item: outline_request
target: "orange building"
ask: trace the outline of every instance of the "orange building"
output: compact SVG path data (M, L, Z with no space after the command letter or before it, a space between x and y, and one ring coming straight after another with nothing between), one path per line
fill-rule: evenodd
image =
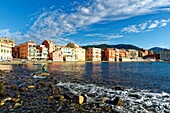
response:
M19 45L20 46L19 49L19 55L21 59L26 59L31 60L36 58L36 51L37 53L36 48L36 44L32 41L31 40L27 42Z
M119 57L119 50L114 48L105 48L104 50L104 54L105 58L104 56L105 60L110 61L118 61Z
M101 49L99 48L88 48L86 52L86 60L89 61L101 61Z
M121 50L120 48L119 53L120 58L127 57L128 56L128 52L126 50L122 49Z

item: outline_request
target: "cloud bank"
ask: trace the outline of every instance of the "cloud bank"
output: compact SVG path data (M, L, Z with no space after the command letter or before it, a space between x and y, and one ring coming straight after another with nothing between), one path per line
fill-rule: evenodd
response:
M150 31L154 29L167 26L168 23L170 23L170 19L164 20L166 19L161 19L163 20L153 20L155 21L151 20L147 21L141 24L135 25L131 25L127 27L121 29L123 30L120 31L124 32L129 33L137 33L141 32Z
M169 5L170 7L170 0L141 0L143 1L137 0L92 0L86 1L88 0L84 1L80 3L76 2L70 6L72 7L69 11L65 11L60 9L55 9L55 6L51 6L48 10L44 10L42 13L35 16L33 23L30 27L28 31L23 36L29 38L27 37L33 38L38 40L51 39L55 40L60 43L63 43L69 41L73 41L67 38L65 38L72 34L76 34L78 31L83 29L83 28L96 23L103 22L108 22L113 21L120 20L136 16L148 14L155 13L163 11L170 11L168 7ZM136 26L131 26L131 32L138 32L139 29L136 28ZM150 28L154 28L158 26L156 21L153 25L150 25ZM144 24L141 28L141 29L145 29L145 25ZM166 26L166 23L163 23L162 26ZM128 32L129 31L125 29L122 31L126 31ZM115 38L114 35L113 37L109 37L111 38Z

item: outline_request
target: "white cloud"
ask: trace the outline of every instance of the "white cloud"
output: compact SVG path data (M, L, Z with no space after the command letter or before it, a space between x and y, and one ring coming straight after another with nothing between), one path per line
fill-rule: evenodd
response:
M98 37L102 37L108 39L108 40L113 39L122 38L123 36L124 35L115 34L117 35L113 34L103 34L98 33L94 34L87 34L84 36L92 37L96 37L94 36Z
M166 19L161 19L163 20L153 20L155 21L151 20L147 21L141 24L135 25L131 25L127 27L121 29L123 30L120 31L124 32L129 33L135 33L148 31L152 31L153 29L167 26L170 22L170 19L164 20Z
M111 44L111 42L110 41L106 41L105 40L101 41L97 41L91 42L87 44L84 45L93 45L106 44ZM112 43L113 43L114 42L112 42Z
M104 21L110 21L121 20L127 18L134 17L132 16L142 15L150 13L155 13L161 11L170 11L166 6L170 6L170 0L142 0L144 1L136 0L90 0L85 2L83 1L82 5L81 3L75 2L72 9L68 10L71 12L63 11L60 9L55 10L56 6L52 6L47 10L43 9L44 12L38 15L38 16L30 28L25 35L26 36L31 38L35 38L40 40L49 39L53 39L60 40L63 44L65 40L61 40L62 38L60 37L65 37L65 34L74 34L85 27L86 26L92 25L92 24ZM128 29L123 31L137 32L140 32L140 29L135 26L131 26L131 28L126 28ZM147 27L143 24L140 28L144 30ZM117 38L120 36L108 36L108 38ZM166 26L166 23L163 23L162 26ZM154 27L154 25L149 27ZM32 19L35 19L35 18L32 17ZM76 7L74 7L75 4Z
M3 29L1 30L0 31L0 37L7 37L19 40L22 40L22 36L21 32L18 31L14 32L10 32L10 30L8 29Z

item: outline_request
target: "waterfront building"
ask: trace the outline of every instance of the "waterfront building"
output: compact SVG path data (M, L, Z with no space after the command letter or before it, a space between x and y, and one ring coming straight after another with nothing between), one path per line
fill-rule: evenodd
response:
M45 47L45 45L38 45L36 46L37 52L37 60L48 60L48 48Z
M63 55L63 60L66 61L75 61L75 53L74 48L67 47L63 47L62 46L61 51Z
M37 49L36 48L36 44L31 40L25 43L20 44L19 47L20 45L19 50L19 55L21 59L25 59L32 60L36 59Z
M49 53L49 56L50 60L55 61L63 61L63 55L61 50L57 50L59 51L55 51L51 53Z
M74 48L74 52L73 56L75 57L75 61L85 61L85 55L86 53L85 52L86 50L82 48L78 45L74 43L69 42L66 46L66 47L73 48Z
M119 49L111 48L105 48L104 51L104 56L105 60L110 61L119 61Z
M160 59L166 61L170 62L170 50L168 49L164 49L166 50L162 50L160 53Z
M126 50L128 51L128 53L129 56L127 56L131 58L129 59L138 59L138 51L134 49L130 49Z
M86 60L89 61L101 61L101 49L99 48L88 48L86 52Z
M74 48L75 56L75 61L85 61L86 50L80 47L76 48Z
M20 58L20 50L19 52L20 46L18 45L13 47L12 48L12 57L15 58Z
M12 47L16 46L15 45L15 44L14 40L7 37L4 37L0 38L0 59L1 61L8 60L12 60L13 56L12 58Z
M142 48L139 52L138 50L138 57L144 57L149 55L149 51Z
M44 44L47 49L48 47L48 53L51 53L55 51L56 49L56 44L51 40L44 40L42 43L43 46Z

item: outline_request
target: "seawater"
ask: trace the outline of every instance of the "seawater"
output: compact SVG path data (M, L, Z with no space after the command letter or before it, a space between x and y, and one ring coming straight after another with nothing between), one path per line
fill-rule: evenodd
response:
M82 80L87 81L93 83L99 83L111 86L121 86L129 88L138 89L143 89L150 90L154 92L160 92L164 91L165 92L170 93L170 64L162 62L58 62L54 63L50 63L46 65L50 73L54 75L62 77L73 78L77 80ZM12 70L22 76L30 76L32 72L33 73L37 71L41 71L41 68L43 64L35 65L34 66L31 62L30 64L6 65L0 65L0 68L4 70Z

